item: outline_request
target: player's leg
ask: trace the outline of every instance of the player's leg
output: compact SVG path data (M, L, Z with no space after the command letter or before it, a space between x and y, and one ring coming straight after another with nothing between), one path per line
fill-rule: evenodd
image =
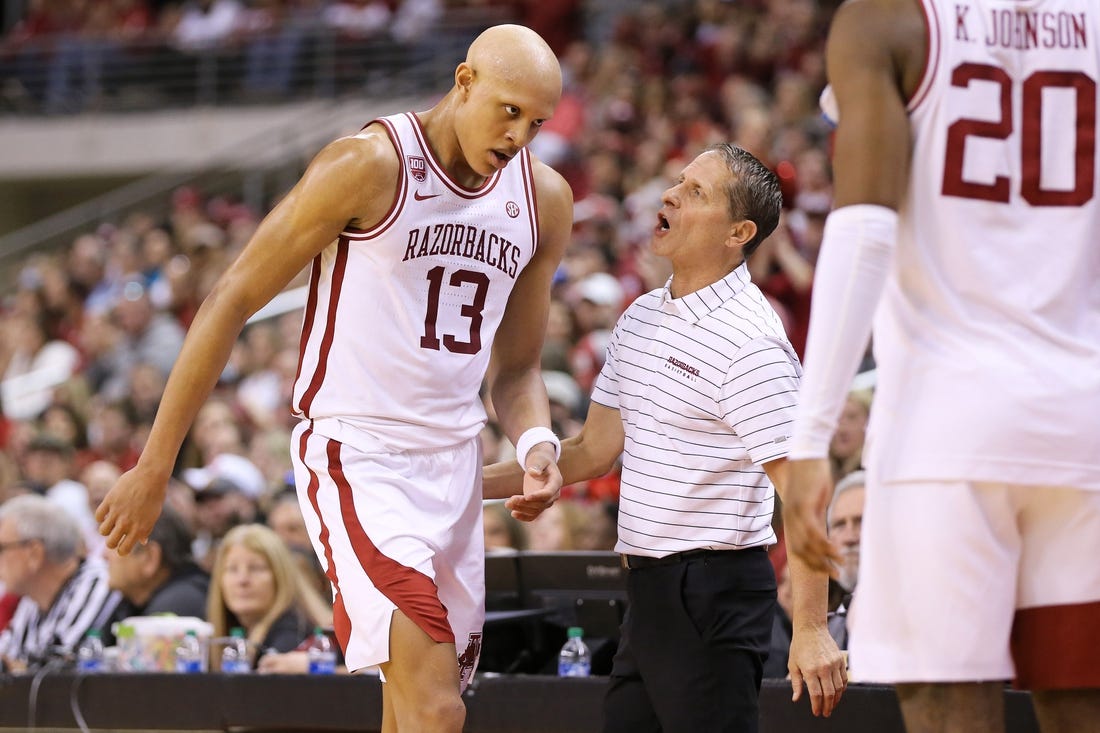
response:
M1004 733L1004 682L983 682L978 683L927 684L898 684L896 689L907 733Z
M457 656L454 645L435 641L398 609L394 612L390 630L390 661L382 664L381 669L386 681L383 686L384 708L384 727L391 721L385 719L387 708L392 712L392 722L401 733L460 733L465 719L465 708L460 691Z
M869 478L862 532L860 576L849 617L851 631L850 654L853 681L896 684L909 733L940 731L1003 731L1003 686L1014 674L1008 641L1016 603L1016 582L1020 545L1012 496L1001 486L939 482L878 484L872 474Z
M1033 705L1042 733L1100 733L1100 689L1081 689L1079 690L1035 691L1032 696Z
M1097 662L1097 652L1100 648L1100 564L1095 560L1100 553L1100 492L1078 490L1062 487L1017 487L1022 507L1020 523L1023 543L1020 572L1019 608L1013 626L1012 649L1017 671L1016 686L1031 690L1036 715L1043 733L1100 733L1100 666Z

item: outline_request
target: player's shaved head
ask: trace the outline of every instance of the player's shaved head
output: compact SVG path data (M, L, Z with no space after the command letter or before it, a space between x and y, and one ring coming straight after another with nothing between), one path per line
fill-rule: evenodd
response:
M490 27L479 35L469 47L465 63L477 73L494 77L509 83L527 85L538 84L544 92L560 97L561 88L561 69L555 54L545 41L534 31L523 26L506 24Z

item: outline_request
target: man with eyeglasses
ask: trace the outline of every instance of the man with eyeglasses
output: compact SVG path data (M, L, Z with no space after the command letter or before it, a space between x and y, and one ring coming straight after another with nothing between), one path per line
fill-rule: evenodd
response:
M9 499L0 508L0 580L9 592L19 595L21 599L8 626L0 635L0 655L6 668L15 671L27 671L72 653L85 633L92 628L103 629L118 603L120 596L109 589L106 565L85 559L85 550L78 524L47 499L32 494Z

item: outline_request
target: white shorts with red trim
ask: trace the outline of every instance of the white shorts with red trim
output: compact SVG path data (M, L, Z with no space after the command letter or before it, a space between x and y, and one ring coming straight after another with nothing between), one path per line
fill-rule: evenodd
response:
M1016 680L1017 686L1037 690L1100 687L1095 652L1100 643L1100 492L1065 488L958 482L914 482L878 484L870 477L862 523L859 577L850 614L850 661L853 681L890 683Z
M456 644L463 689L471 679L479 657L484 616L484 557L482 521L480 439L476 438L458 446L434 451L405 451L361 450L370 440L341 441L321 434L339 432L304 420L294 430L292 452L299 501L315 550L334 588L334 627L349 669L356 670L390 661L389 630L394 609L399 609L438 643Z

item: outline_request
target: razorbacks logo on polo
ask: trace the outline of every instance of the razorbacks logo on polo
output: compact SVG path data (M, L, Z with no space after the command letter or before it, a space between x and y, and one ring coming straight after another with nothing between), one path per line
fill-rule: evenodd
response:
M460 679L463 685L468 684L479 659L482 642L482 632L474 632L469 634L469 639L466 648L458 658L459 669L460 673Z
M423 182L427 179L426 162L424 158L419 156L408 156L409 171L412 177L419 182Z
M507 215L511 218L517 218L520 213L520 208L518 204L513 201L507 201L505 208Z
M673 356L669 356L666 361L665 368L687 378L690 381L696 381L700 375L699 369Z

